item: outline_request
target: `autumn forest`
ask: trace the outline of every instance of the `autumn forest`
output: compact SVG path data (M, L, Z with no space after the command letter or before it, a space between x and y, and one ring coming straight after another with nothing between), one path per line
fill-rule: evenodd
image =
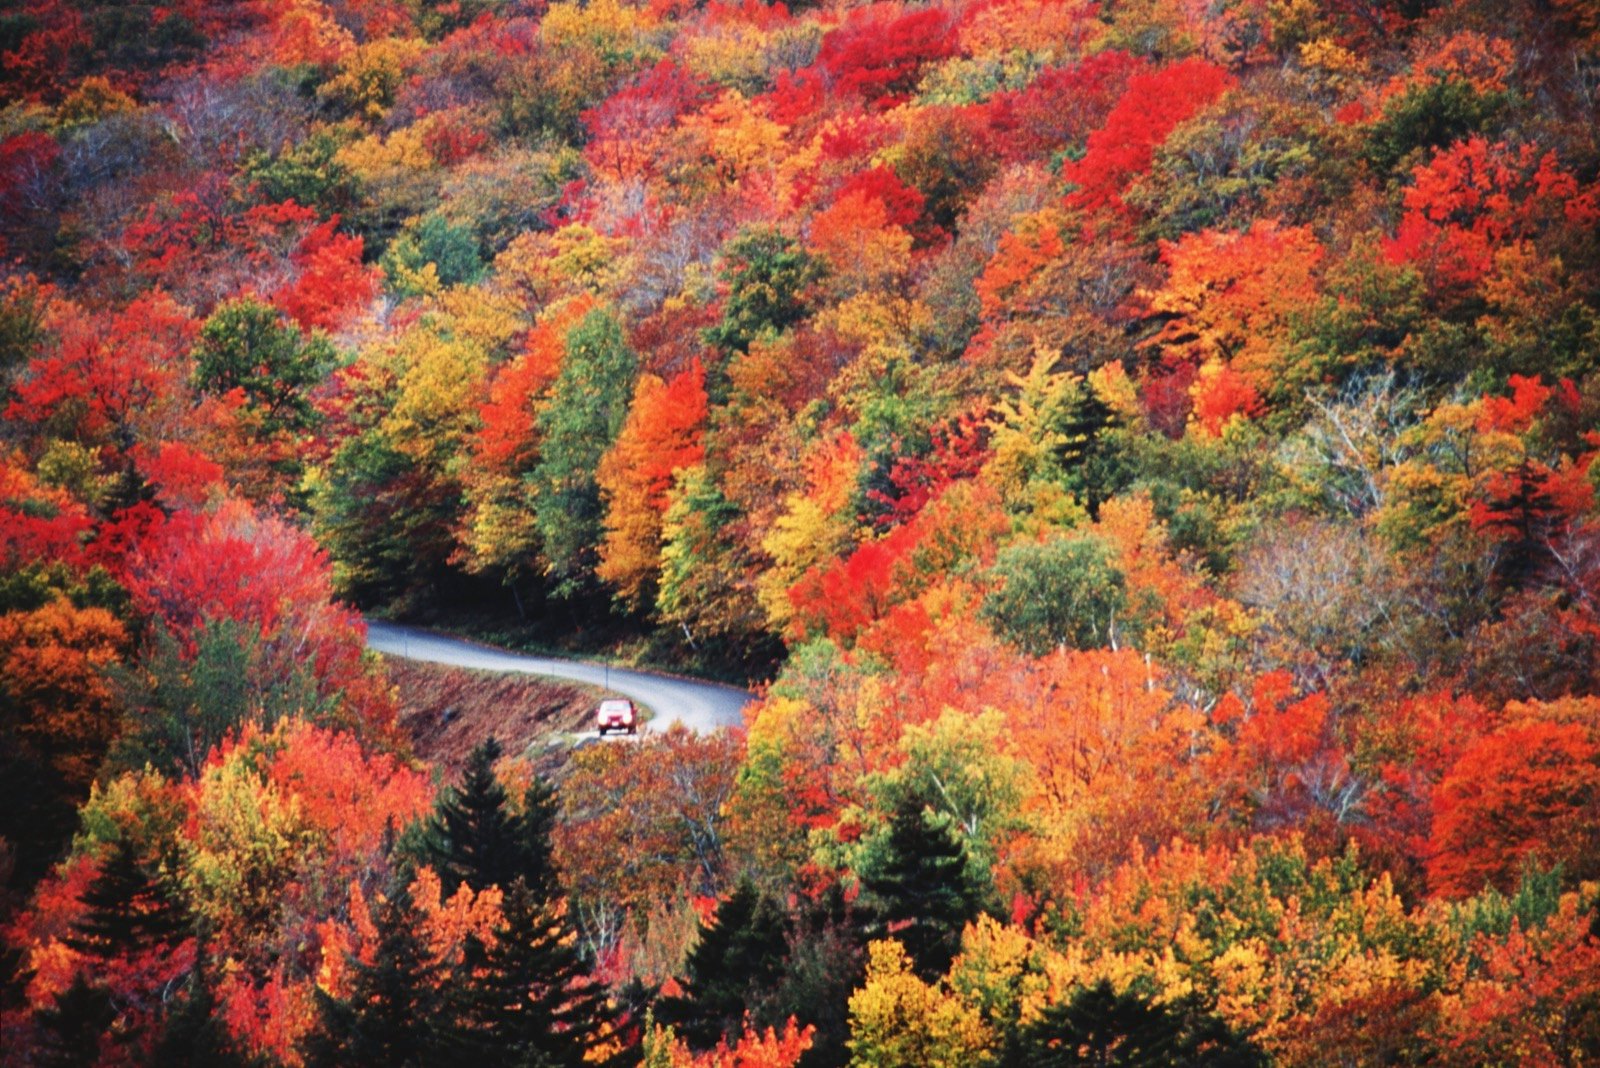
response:
M1600 1063L1600 97L1600 3L1591 0L0 0L0 1065L1036 1068L1055 1066L1556 1066ZM491 736L452 766L423 755L365 619L404 621L493 642L731 682L754 692L740 729L668 728L561 748Z

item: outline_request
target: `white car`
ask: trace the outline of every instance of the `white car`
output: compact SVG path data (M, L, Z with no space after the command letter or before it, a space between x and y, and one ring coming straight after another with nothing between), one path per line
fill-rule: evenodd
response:
M637 709L631 701L626 699L607 699L600 703L596 712L597 731L602 737L614 728L630 734L636 734L638 729L638 716Z

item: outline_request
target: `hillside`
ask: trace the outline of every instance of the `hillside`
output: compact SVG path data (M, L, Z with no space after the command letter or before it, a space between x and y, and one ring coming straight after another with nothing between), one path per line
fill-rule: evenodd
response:
M177 0L0 2L0 576L0 1062L7 1064L535 1064L993 1066L1069 1063L1568 1065L1600 1056L1600 7L1592 0L800 0ZM579 748L554 788L524 748L587 702L367 656L362 612L751 684L744 728ZM467 693L480 712L434 724Z
M538 771L548 775L560 770L571 743L564 736L593 731L594 711L600 692L594 688L536 678L409 661L387 656L383 669L396 690L399 704L397 721L410 737L417 756L439 770L445 782L456 782L464 771L472 751L492 736L509 752L528 756Z

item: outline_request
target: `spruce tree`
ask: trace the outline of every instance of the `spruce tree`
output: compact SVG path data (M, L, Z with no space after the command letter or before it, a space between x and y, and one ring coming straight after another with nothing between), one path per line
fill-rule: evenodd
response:
M519 823L519 841L521 852L521 869L517 874L540 900L551 901L559 892L557 872L553 859L553 832L557 818L558 804L554 788L542 777L536 776L524 793L522 811Z
M182 908L174 902L157 879L151 877L143 865L137 846L129 838L119 838L81 898L85 911L74 924L74 931L65 942L79 952L105 961L180 940L188 924Z
M663 998L656 1009L660 1021L678 1028L690 1045L706 1050L726 1036L731 1042L741 1031L747 1011L757 1023L772 1026L778 1022L760 1011L762 1001L773 1002L784 978L788 944L787 924L783 911L746 877L719 907L711 923L701 928L699 939L687 958L683 996Z
M99 1063L101 1039L118 1015L107 990L88 981L80 974L70 987L56 996L53 1004L36 1014L37 1038L30 1063L46 1068L88 1068Z
M458 1047L467 1055L457 1058L463 1063L484 1063L477 1053L497 1063L527 1068L579 1068L609 1029L610 1019L605 987L589 975L577 951L573 934L557 908L520 878L507 889L502 906L502 919L491 946L474 945L468 954L467 981L460 1000L465 1037Z
M536 892L548 897L556 888L550 857L550 831L555 817L552 790L540 780L528 790L524 814L519 816L511 810L506 792L494 775L494 765L503 750L492 736L471 752L461 785L443 794L424 834L418 858L435 868L447 898L463 883L478 892L492 885L506 888L520 877Z
M305 1042L304 1052L308 1065L347 1068L404 1068L436 1065L454 1035L440 982L440 967L421 936L421 915L403 890L380 906L375 923L378 940L371 964L350 957L349 996L338 1000L317 989L319 1023Z
M1133 990L1117 993L1109 982L1103 981L1068 1000L1050 1007L1032 1024L1024 1029L1016 1046L1008 1052L1006 1063L1017 1068L1071 1068L1075 1066L1098 1066L1102 1068L1262 1068L1268 1061L1252 1043L1234 1033L1222 1020L1207 1011L1192 997L1157 1006Z
M161 1034L151 1056L151 1063L169 1068L243 1068L249 1061L236 1047L225 1023L218 1015L214 984L205 954L201 952L176 1005L168 1011Z
M910 955L917 973L927 980L945 973L959 948L963 927L981 914L985 891L972 874L964 845L946 825L929 821L922 798L911 792L897 804L878 852L858 875L869 898L869 937L892 937L900 941Z
M117 840L79 900L85 908L64 940L67 945L103 967L87 966L85 975L104 974L104 963L171 951L189 933L186 911L170 897L159 879L149 874L133 841L125 836ZM81 976L52 1008L41 1014L40 1021L48 1036L46 1044L60 1054L51 1063L79 1063L73 1059L106 1041L128 1048L138 1044L165 1007L156 990L124 986L113 989L89 982Z

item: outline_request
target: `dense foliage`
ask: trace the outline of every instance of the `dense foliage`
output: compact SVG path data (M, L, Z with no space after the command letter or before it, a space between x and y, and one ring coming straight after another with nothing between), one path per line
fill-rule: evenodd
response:
M830 1065L1265 1064L1567 1065L1600 1050L1600 8L1591 0L829 0L228 0L17 0L0 8L0 865L5 1063ZM554 789L517 754L480 749L461 783L438 784L410 753L355 609L413 615L514 610L542 637L617 641L673 665L767 682L742 731L581 748Z

